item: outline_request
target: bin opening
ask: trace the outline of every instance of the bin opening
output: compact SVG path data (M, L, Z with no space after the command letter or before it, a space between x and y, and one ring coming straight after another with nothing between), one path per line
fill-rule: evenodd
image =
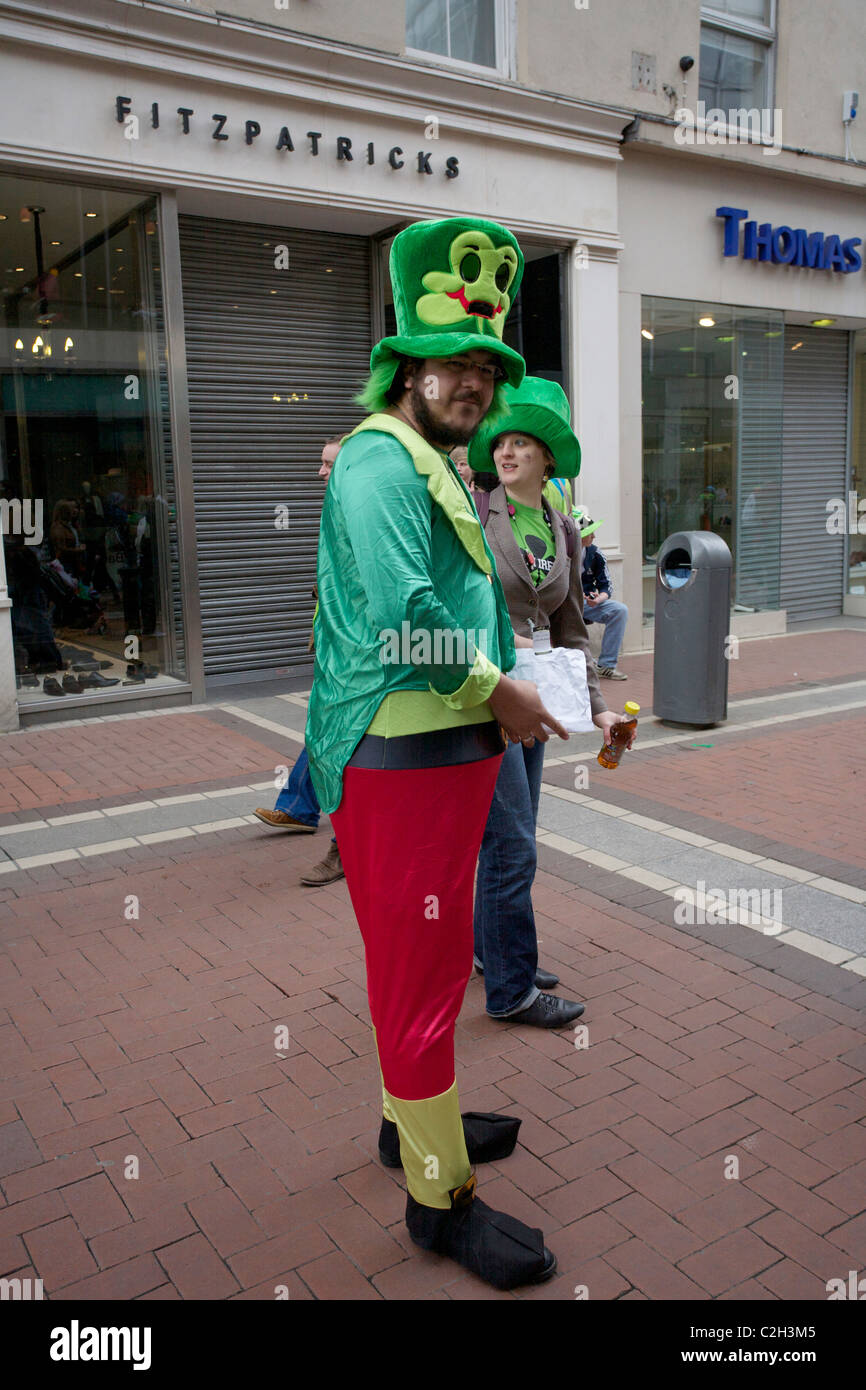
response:
M662 578L671 589L682 587L689 581L692 571L690 555L685 549L679 548L669 552L664 561Z

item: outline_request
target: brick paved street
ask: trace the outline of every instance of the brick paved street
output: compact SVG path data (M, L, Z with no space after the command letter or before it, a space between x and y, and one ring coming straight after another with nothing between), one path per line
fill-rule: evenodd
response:
M456 1036L462 1107L507 1110L524 1118L514 1156L478 1170L481 1196L544 1230L560 1269L549 1285L504 1295L407 1241L402 1174L384 1169L376 1158L378 1079L366 1002L361 944L344 881L320 890L298 887L298 874L326 851L327 819L315 837L274 834L248 818L255 805L272 803L274 767L294 761L305 710L284 702L285 736L258 711L258 724L223 707L44 728L0 739L0 1193L0 1275L39 1276L50 1299L272 1299L281 1284L293 1299L573 1299L580 1284L592 1298L826 1300L826 1281L866 1269L866 839L856 787L866 772L866 710L855 708L866 676L864 633L835 630L744 644L731 672L732 727L653 746L667 731L647 717L639 744L616 774L591 769L588 790L577 794L567 746L557 742L545 777L535 898L542 962L561 973L564 994L586 1000L589 1047L576 1047L573 1033L504 1026L485 1017L482 982L471 979ZM674 899L658 882L692 883L712 856L733 873L762 870L785 884L782 938L745 925L674 925ZM651 705L650 656L622 660L631 682L605 692ZM288 1046L274 1047L277 1026L287 1025Z

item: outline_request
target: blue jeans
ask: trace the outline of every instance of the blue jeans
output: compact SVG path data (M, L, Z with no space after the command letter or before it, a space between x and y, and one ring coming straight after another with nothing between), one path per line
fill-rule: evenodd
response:
M615 600L609 599L595 606L585 603L583 615L585 624L600 622L604 624L605 628L601 651L598 661L599 668L615 668L628 617L627 605Z
M288 814L305 825L317 827L320 819L320 807L309 771L308 756L304 746L293 768L286 786L280 790L274 809ZM331 842L336 843L335 835Z
M537 862L535 833L544 759L544 744L537 742L530 747L510 742L504 755L497 780L479 856L474 911L474 946L476 962L483 965L488 1015L501 1019L531 1005L540 993L535 983L538 954L531 890Z

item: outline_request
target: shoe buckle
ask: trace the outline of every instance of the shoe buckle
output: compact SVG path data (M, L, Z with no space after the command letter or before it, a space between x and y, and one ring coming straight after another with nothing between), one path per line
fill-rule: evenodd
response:
M468 1207L475 1198L477 1181L475 1173L472 1173L468 1179L460 1186L448 1193L451 1199L452 1208L459 1209Z

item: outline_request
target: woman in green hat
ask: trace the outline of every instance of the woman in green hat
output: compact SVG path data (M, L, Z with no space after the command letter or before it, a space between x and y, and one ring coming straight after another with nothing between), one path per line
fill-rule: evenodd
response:
M500 484L487 495L476 491L475 500L500 577L517 646L530 647L532 629L549 629L551 645L582 649L585 656L593 720L610 743L609 729L620 717L608 710L600 690L582 614L581 547L572 519L551 507L542 490L551 477L575 478L580 468L580 445L571 428L569 402L557 382L527 376L520 386L503 391L511 414L478 432L469 445L469 465L477 472L497 472ZM584 1012L584 1005L542 992L559 984L557 976L538 969L538 950L531 894L536 868L536 825L544 756L543 744L532 739L509 744L499 771L479 857L474 914L475 965L485 978L487 1013L494 1018L549 1028L570 1024Z

